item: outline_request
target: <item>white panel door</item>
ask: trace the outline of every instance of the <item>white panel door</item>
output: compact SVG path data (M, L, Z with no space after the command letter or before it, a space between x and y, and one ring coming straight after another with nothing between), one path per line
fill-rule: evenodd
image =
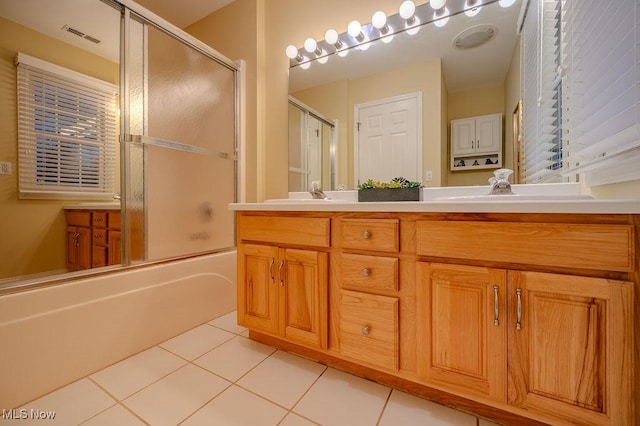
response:
M414 181L421 181L422 158L421 139L421 107L420 94L413 94L405 96L385 99L363 105L356 105L357 128L356 133L356 171L355 176L357 185L369 179L386 182L396 177L402 177Z

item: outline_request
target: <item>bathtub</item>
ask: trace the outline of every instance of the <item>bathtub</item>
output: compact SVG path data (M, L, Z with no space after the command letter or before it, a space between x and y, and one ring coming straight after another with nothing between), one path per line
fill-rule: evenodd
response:
M207 321L235 310L236 300L236 250L178 261L122 271L0 297L0 409L16 407L150 347Z

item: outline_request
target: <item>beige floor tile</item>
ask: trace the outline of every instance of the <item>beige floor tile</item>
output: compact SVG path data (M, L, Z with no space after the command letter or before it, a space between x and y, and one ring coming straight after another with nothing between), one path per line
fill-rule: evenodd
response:
M315 426L319 424L314 422L313 422L302 417L294 413L289 413L285 418L278 426Z
M191 361L228 340L234 337L234 334L206 324L199 326L160 344L161 347L173 353Z
M422 424L432 426L476 426L477 422L476 417L447 407L397 390L393 390L383 414L379 426L386 426Z
M234 311L230 313L217 318L209 322L209 324L218 327L235 334L240 334L248 330L244 327L237 325L237 313L238 312Z
M240 336L237 336L232 339L219 346L201 357L196 359L194 363L201 366L206 369L227 379L234 382L274 352L275 348L256 342L252 341Z
M101 389L94 383L85 378L70 384L54 392L25 405L23 409L28 418L19 421L19 425L40 425L44 424L59 425L76 425L90 418L116 404L115 400ZM47 412L56 414L53 420L44 420L36 417L40 412L43 416Z
M176 425L201 407L231 384L205 370L191 364L188 364L123 401L123 404L151 425L157 426L168 425L166 426Z
M120 405L116 405L85 422L81 426L115 426L113 425L122 426L143 426L146 424L129 411Z
M121 400L183 366L187 361L158 347L154 347L124 360L90 376L93 380L117 398Z
M286 410L247 391L235 385L233 385L197 412L183 423L184 426L193 426L197 425L208 426L214 425L237 426L266 426L277 425L287 414Z
M326 426L334 425L339 426L347 425L352 426L362 425L367 426L375 425L378 419L391 390L387 387L334 369L328 368L304 396L292 411Z
M287 408L291 408L302 396L324 371L326 367L315 362L281 351L277 351L239 380L237 384L274 402Z

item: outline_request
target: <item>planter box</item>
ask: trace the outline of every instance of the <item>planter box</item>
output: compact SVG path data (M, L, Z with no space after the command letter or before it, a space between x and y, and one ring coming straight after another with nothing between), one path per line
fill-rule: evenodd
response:
M376 202L399 201L421 201L421 187L414 187L412 188L385 188L363 189L358 190L358 202Z

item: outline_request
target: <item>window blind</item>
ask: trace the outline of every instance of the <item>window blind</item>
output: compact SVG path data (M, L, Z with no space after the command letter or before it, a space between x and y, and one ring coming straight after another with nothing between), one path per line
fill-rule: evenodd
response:
M525 143L524 147L522 172L525 183L553 182L562 180L561 174L563 157L562 110L562 80L558 73L561 64L562 14L563 0L532 0L523 6L527 8L522 33L523 50L522 83L524 96L523 113Z
M613 183L640 178L640 113L639 104L640 70L638 62L640 58L640 8L638 0L597 1L593 0L571 0L567 12L567 25L571 40L568 57L570 76L568 81L571 103L569 120L571 124L567 147L567 166L565 174L584 173L589 185Z
M115 172L117 86L93 78L20 53L17 58L19 190L22 198L110 198L115 191Z

